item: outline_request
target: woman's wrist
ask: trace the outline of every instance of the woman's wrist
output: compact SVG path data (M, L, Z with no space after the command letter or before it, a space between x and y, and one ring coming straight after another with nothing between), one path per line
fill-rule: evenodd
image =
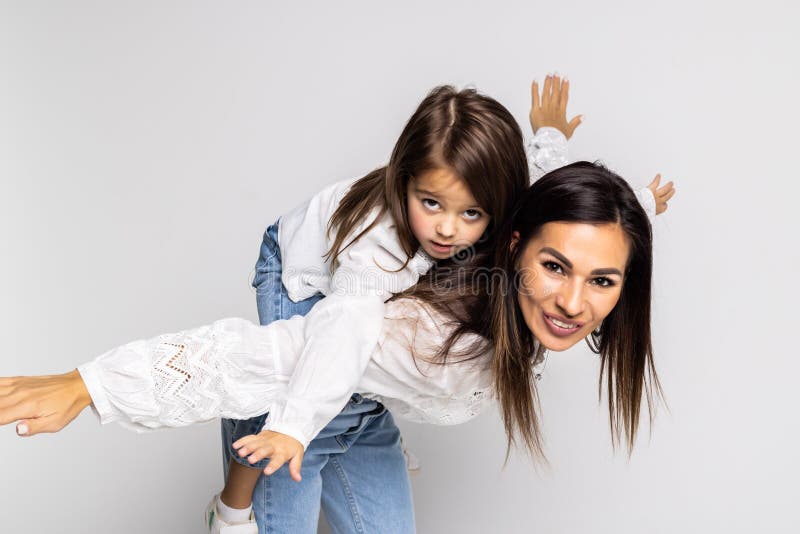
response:
M69 380L70 388L75 397L75 407L81 411L92 404L92 399L84 381L77 369L65 374L65 375Z

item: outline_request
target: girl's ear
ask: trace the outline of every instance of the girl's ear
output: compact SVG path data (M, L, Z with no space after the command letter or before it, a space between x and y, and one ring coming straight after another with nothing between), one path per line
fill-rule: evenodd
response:
M512 253L513 252L517 245L520 239L520 234L517 230L512 232L512 237L510 245L510 249Z

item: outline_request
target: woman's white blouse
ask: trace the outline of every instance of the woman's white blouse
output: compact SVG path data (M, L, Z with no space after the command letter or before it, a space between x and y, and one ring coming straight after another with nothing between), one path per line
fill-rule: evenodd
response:
M94 409L102 423L116 422L138 430L182 426L223 417L243 419L269 412L285 396L307 338L309 322L306 317L297 316L261 327L243 319L224 319L202 327L130 343L109 351L78 368L92 399ZM458 424L475 417L491 400L491 349L476 335L465 336L456 345L456 350L475 341L484 343L479 357L470 361L443 365L432 362L430 358L454 326L444 317L418 301L401 299L386 303L384 316L378 319L378 342L372 346L364 373L354 386L354 391L383 403L396 415L418 422L437 424ZM314 359L307 370L311 375L336 381L339 374L336 360ZM328 421L316 418L289 421L308 437L302 441L304 447ZM327 387L313 393L320 403L332 403L337 414L351 395L328 394ZM358 332L339 331L331 334L328 340L332 347L349 336L358 337Z

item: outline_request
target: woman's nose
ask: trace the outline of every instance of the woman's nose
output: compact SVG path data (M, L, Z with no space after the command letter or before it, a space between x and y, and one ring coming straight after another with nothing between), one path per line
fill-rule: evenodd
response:
M583 284L576 280L571 280L561 286L556 297L556 303L563 311L568 318L575 317L581 314L584 309L583 288Z

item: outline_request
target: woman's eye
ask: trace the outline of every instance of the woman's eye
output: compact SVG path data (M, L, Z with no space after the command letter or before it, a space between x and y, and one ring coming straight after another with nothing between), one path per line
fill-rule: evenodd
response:
M610 287L614 285L614 283L611 279L604 277L601 277L593 279L593 283L601 287Z
M431 209L435 209L439 207L439 203L435 200L427 198L423 198L425 199L422 199L422 203L426 208Z
M468 220L473 221L477 220L481 218L482 214L479 210L469 209L464 212L465 218Z
M563 271L560 265L557 263L550 261L546 261L542 263L544 267L549 270L556 273L562 273Z

